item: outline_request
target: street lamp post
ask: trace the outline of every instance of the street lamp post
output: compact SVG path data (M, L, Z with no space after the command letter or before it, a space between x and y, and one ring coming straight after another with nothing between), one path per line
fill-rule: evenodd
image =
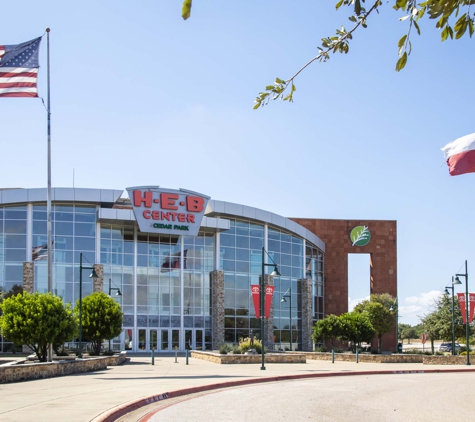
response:
M460 282L459 278L461 276L465 277L466 293L466 301L465 305L466 311L466 338L467 358L466 365L470 365L470 360L469 327L469 300L468 279L468 275L467 260L465 260L465 273L460 274L456 274L455 281L459 282L454 284L459 284Z
M79 277L79 347L78 358L82 358L82 269L91 269L92 271L89 277L92 278L98 278L98 277L93 266L86 267L82 265L83 254L81 252L80 254Z
M265 334L265 325L264 321L265 315L265 284L264 280L265 276L265 266L272 266L274 269L271 275L274 276L280 276L277 266L267 252L263 246L262 248L262 267L259 292L260 296L260 308L261 330L261 366L260 370L266 370L265 365L265 348L264 344ZM265 253L274 263L265 263Z
M456 280L452 275L452 285L449 287L445 287L445 290L446 294L449 294L448 288L452 290L452 310L451 308L452 314L452 349L451 354L455 356L455 325L454 304L454 286L458 284L462 284L458 278Z
M122 296L122 294L119 288L116 287L112 288L111 285L112 282L110 277L109 279L109 295L111 298L111 293L114 289L116 292L116 296ZM109 353L111 350L111 340L113 339L109 339Z
M289 309L290 329L290 351L292 351L292 309L291 286L290 286L286 293L282 296L281 301L285 303L286 302L286 298L289 298Z

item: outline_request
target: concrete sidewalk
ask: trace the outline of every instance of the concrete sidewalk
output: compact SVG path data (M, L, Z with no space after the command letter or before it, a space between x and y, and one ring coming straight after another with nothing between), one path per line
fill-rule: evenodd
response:
M129 355L129 359L125 364L102 371L47 379L0 385L1 404L0 409L0 419L4 422L34 421L39 422L64 422L109 421L116 420L124 412L167 397L176 397L186 390L191 393L216 387L216 383L231 385L307 377L322 376L360 375L389 373L389 374L471 371L475 372L475 367L461 365L457 366L413 364L391 364L361 363L317 361L309 361L305 364L266 364L266 370L260 370L261 365L220 365L196 359L189 358L189 364L185 365L185 357L178 357L176 364L175 357L155 355L155 365L151 366L151 356Z

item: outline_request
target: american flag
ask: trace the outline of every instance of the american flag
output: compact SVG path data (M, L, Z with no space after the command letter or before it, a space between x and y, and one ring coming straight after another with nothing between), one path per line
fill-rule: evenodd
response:
M38 97L37 88L37 79L39 67L39 49L41 37L16 45L0 45L0 97Z

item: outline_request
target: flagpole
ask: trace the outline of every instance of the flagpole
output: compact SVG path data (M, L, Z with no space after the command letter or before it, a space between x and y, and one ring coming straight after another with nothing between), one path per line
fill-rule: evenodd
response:
M46 28L47 38L47 250L48 256L47 264L48 272L47 270L48 278L48 292L53 293L52 264L52 221L51 216L52 212L51 197L51 115L50 92L50 59L49 38L50 28ZM48 362L52 362L52 344L50 344L48 350Z

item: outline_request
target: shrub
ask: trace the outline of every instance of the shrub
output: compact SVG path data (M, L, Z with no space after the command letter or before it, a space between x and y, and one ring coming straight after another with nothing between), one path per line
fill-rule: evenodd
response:
M219 348L219 353L222 354L227 354L232 351L232 346L231 346L227 344L222 344Z
M262 344L260 340L258 340L254 337L252 337L252 345L251 342L251 338L247 337L248 338L240 338L239 345L239 347L242 353L244 353L252 349L255 349L258 354L260 354L262 350Z
M333 349L335 353L344 353L344 352L343 348L337 347L336 347Z
M327 350L325 346L317 346L319 347L315 347L315 352L327 352Z
M232 348L232 353L235 354L242 354L242 352L238 345L233 345Z

